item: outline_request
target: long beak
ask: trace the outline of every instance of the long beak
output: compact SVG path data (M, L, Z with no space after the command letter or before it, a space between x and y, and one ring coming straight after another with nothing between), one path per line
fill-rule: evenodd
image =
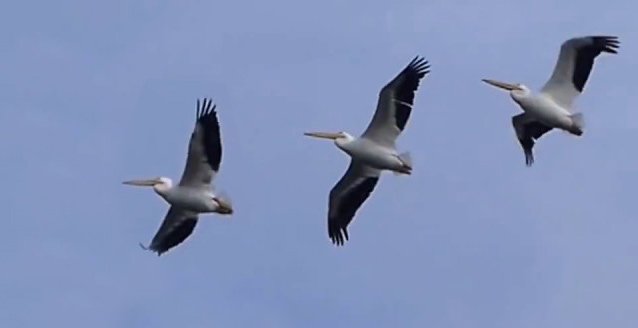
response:
M159 179L145 179L141 180L131 180L122 182L123 184L128 185L139 186L143 186L150 187L160 183L161 182L157 180Z
M214 197L213 200L216 201L219 205L217 212L221 214L232 214L233 212L232 204L228 201L224 199L218 197Z
M506 90L510 91L513 90L519 90L521 89L517 86L513 84L502 82L494 80L486 79L482 79L482 81L493 86Z
M324 132L307 132L303 135L318 138L329 139L334 140L340 137L342 135L338 133Z

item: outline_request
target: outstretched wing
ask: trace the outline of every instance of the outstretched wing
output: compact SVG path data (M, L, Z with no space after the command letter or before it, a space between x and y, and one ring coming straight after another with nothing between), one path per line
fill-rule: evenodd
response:
M179 185L183 186L200 187L205 188L209 187L215 175L219 170L222 154L222 149L219 125L216 110L216 105L212 105L212 100L204 98L201 104L199 99L197 102L197 121L189 143L188 155L185 167Z
M414 100L415 93L418 88L420 81L429 71L430 66L424 58L417 56L409 63L405 69L401 72L390 82L382 88L380 92L376 111L372 119L367 128L362 135L362 137L368 138L380 144L388 146L394 146L395 141L398 137L405 127L410 116Z
M534 120L524 113L512 117L512 122L518 139L524 151L526 163L527 166L531 166L534 161L533 148L536 140L537 140L543 135L553 129L552 128L538 121Z
M171 206L160 227L153 238L148 248L140 244L141 247L156 252L159 256L174 247L178 245L191 235L197 223L198 219L197 214L189 213Z
M343 176L332 189L329 196L328 227L329 236L334 244L341 245L349 238L347 228L350 223L353 219L357 211L373 191L380 177L380 171L353 160L352 160L347 170Z
M560 104L570 109L574 99L582 92L589 77L596 57L603 52L616 54L619 47L619 42L617 37L613 36L587 36L583 37L573 38L566 41L561 45L560 53L553 72L550 78L541 90L541 92L547 94Z

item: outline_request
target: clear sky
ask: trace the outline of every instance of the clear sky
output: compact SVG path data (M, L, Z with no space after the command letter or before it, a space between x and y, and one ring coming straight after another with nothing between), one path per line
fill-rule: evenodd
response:
M0 263L0 323L1 327L438 327L638 327L638 147L638 115L636 87L638 26L635 1L339 1L130 1L61 1L7 1L0 12L0 144L3 216ZM349 159L331 144L302 137L306 130L344 130L358 136L370 121L380 88L391 79L418 53L429 59L433 70L420 85L411 119L399 142L400 150L411 150L415 165L412 177L385 175L350 227L351 240L340 249L328 240L326 222L328 192L348 166ZM139 249L138 242L149 243L168 208L152 191L120 185L125 179L163 175L178 180L184 165L188 139L194 125L196 98L211 97L218 105L225 153L216 186L232 197L236 211L230 220L211 214L202 219L190 239L161 257ZM481 77L523 83L537 90L551 74L561 41L587 34L618 35L622 43L619 56L601 55L578 104L585 114L586 132L581 139L556 131L544 136L537 146L535 167L527 168L509 119L519 111L507 94L480 82Z

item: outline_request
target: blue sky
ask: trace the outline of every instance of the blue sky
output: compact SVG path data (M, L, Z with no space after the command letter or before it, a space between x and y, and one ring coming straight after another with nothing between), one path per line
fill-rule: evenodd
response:
M634 15L638 7L633 1L441 1L351 2L332 0L304 4L293 0L216 2L204 1L167 2L141 0L92 3L81 1L23 1L4 4L0 14L0 124L4 215L0 283L0 324L4 327L348 327L638 327L638 229L637 210L638 158L634 141L638 138L635 85L638 31ZM306 130L345 130L357 136L367 125L376 104L378 91L418 53L431 61L432 72L421 85L410 122L399 142L402 150L411 150L416 167L411 177L385 175L350 227L351 241L343 248L332 247L326 232L327 195L346 167L349 159L330 144L302 137ZM121 186L123 179L162 175L178 179L183 168L189 134L193 128L196 98L212 97L218 106L225 149L217 186L231 196L237 211L230 220L212 215L203 218L190 240L159 258L138 248L138 242L149 243L168 207L150 191ZM560 43L569 37L590 34L618 35L622 43L619 56L601 56L578 104L585 114L587 129L582 139L552 131L537 145L535 167L528 169L509 120L518 110L507 94L479 82L482 77L524 83L537 90L551 74Z

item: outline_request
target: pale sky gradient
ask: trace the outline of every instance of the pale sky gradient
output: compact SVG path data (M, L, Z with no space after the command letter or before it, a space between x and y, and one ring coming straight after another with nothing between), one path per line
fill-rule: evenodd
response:
M4 210L0 284L0 326L5 327L454 327L517 328L558 327L638 328L638 147L637 67L638 5L635 1L340 1L116 1L61 1L6 1L0 11L0 146ZM416 167L411 177L385 175L350 227L351 239L344 248L335 248L328 240L326 222L328 192L347 168L348 158L329 143L302 137L305 130L345 130L358 136L370 121L380 89L418 53L430 61L433 70L420 85L412 116L398 144L412 153ZM178 179L183 169L188 139L194 123L196 98L212 97L218 107L225 152L217 185L232 197L237 213L229 220L213 215L205 216L189 240L159 258L138 248L138 242L149 243L168 207L153 192L120 185L125 179L162 175ZM580 139L556 131L544 136L537 146L535 167L527 168L509 119L519 111L508 95L480 82L481 77L524 83L537 90L551 74L561 41L587 34L618 35L622 41L619 56L601 55L579 104L585 114L586 132Z

